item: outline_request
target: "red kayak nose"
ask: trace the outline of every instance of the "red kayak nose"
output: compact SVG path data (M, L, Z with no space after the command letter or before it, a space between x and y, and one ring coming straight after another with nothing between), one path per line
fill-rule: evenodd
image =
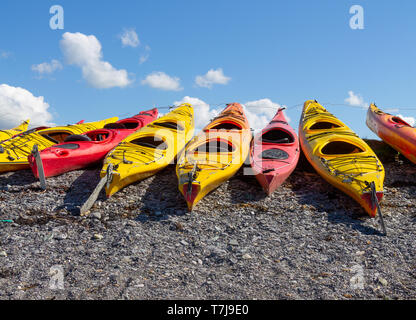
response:
M364 193L361 197L361 198L364 202L364 207L369 215L374 218L376 216L377 212L377 207L375 203L373 203L371 193ZM377 192L376 194L379 202L382 200L383 196L383 192Z
M189 211L192 211L194 204L196 198L200 190L200 186L197 184L192 184L192 185L189 191L188 186L190 185L187 183L183 185L183 193L186 201L188 205Z

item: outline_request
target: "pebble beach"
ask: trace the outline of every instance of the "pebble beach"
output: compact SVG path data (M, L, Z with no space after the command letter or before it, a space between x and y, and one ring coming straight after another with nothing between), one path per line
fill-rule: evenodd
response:
M362 300L377 299L416 299L416 174L416 166L403 158L395 158L393 152L378 154L386 169L385 196L381 206L388 235L382 236L378 219L372 219L350 198L324 181L303 158L294 172L276 192L267 197L254 177L244 174L246 167L241 168L237 175L200 201L193 212L188 212L184 199L178 190L174 164L152 177L129 186L107 200L103 191L88 215L80 216L79 210L99 181L99 167L67 173L47 180L48 188L43 192L30 170L0 174L0 284L0 299L190 299L261 299L265 300L288 299Z

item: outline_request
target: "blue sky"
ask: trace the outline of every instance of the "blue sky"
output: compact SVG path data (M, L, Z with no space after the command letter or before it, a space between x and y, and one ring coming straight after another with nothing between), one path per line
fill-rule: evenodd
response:
M49 121L58 124L67 124L83 119L91 121L113 116L127 116L154 106L167 106L186 97L197 98L214 108L223 108L217 104L228 102L244 103L265 99L288 107L300 104L309 99L336 104L345 103L350 91L365 104L375 101L381 109L399 109L394 113L414 117L416 111L400 108L414 106L416 40L415 1L335 1L331 0L309 1L216 1L122 1L116 2L94 1L5 1L0 4L0 84L25 89L36 97L43 96L52 117ZM70 64L60 44L65 33L78 33L95 37L101 46L102 62L108 62L115 71L126 70L129 84L106 88L98 88L84 77L81 63ZM375 137L365 125L366 108L328 105L328 109L363 137ZM180 86L173 90L163 90L142 83L149 75L158 71L178 81ZM56 3L64 8L64 30L51 30L49 8ZM354 30L349 27L351 5L361 5L364 10L364 30ZM197 86L195 78L220 69L225 80L221 83L214 83L211 88ZM134 30L140 42L137 46L123 46L121 36L125 30ZM61 66L49 74L41 74L31 68L43 63L51 64L54 59ZM297 128L301 110L298 106L287 111L293 127ZM140 64L140 57L148 57L146 61ZM263 111L251 108L253 114ZM267 112L263 119L271 115Z

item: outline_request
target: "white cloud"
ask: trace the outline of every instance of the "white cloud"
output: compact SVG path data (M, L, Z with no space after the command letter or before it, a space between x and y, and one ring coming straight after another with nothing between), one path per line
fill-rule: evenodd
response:
M414 127L415 123L416 123L416 119L413 117L405 117L400 114L396 115L396 116L402 119L406 122L413 127Z
M219 84L226 85L231 79L230 77L226 77L223 73L223 72L222 68L218 68L217 70L211 69L204 75L203 76L199 75L195 78L195 82L197 86L202 87L211 88L215 84Z
M139 59L139 64L142 64L148 60L149 56L149 55L147 52L146 54L142 54Z
M356 106L364 108L368 108L369 106L370 105L366 102L364 100L362 96L358 94L356 94L352 91L348 91L349 97L344 100L347 103L352 106Z
M243 107L251 128L255 130L263 129L272 119L281 105L273 102L269 99L259 99L261 100L252 101L242 104ZM226 107L216 108L211 108L209 104L197 98L193 97L185 96L182 100L173 102L176 106L182 103L189 103L194 107L195 128L200 130L204 127ZM291 120L287 117L288 121Z
M140 41L137 34L134 29L124 29L123 34L120 36L123 47L129 46L132 47L136 47L140 45Z
M50 63L46 62L36 65L32 65L31 70L37 72L41 75L46 74L51 74L55 71L57 70L61 70L63 67L61 63L57 60L53 59Z
M0 128L5 129L9 129L18 125L23 121L29 119L31 127L47 125L54 125L50 122L52 119L52 115L48 112L49 104L45 102L43 96L36 97L30 92L23 88L10 86L6 84L0 84Z
M88 36L78 32L76 33L65 32L60 43L61 49L65 57L66 62L69 64L81 67L84 79L93 87L98 88L124 87L128 85L132 82L128 77L127 71L123 69L119 70L115 69L110 63L102 60L102 48L101 44L95 36L91 35Z
M210 109L210 105L203 101L197 98L186 96L181 100L173 103L176 107L177 106L183 103L188 103L192 105L194 110L195 129L200 130L207 125L210 121L212 119L219 114L221 110L214 109Z
M6 59L8 58L12 55L11 52L7 52L7 51L0 50L0 59Z
M145 47L145 53L144 53L140 56L139 63L140 64L142 64L147 61L150 55L149 53L151 50L151 49L147 44Z
M179 91L184 89L180 86L180 79L177 77L172 77L163 72L154 72L150 74L145 78L145 79L141 81L142 85L148 85L153 88L170 91Z

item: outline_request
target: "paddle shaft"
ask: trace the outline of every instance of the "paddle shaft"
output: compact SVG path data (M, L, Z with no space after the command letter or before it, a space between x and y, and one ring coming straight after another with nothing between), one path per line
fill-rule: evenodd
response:
M111 179L113 165L109 164L107 168L107 172L105 176L101 179L94 190L90 196L80 209L80 213L81 215L85 215L90 209L98 198L99 194L108 181Z
M40 182L40 185L41 189L46 190L46 182L43 165L40 155L40 154L37 143L33 147L33 148L32 152L35 158L38 174Z

